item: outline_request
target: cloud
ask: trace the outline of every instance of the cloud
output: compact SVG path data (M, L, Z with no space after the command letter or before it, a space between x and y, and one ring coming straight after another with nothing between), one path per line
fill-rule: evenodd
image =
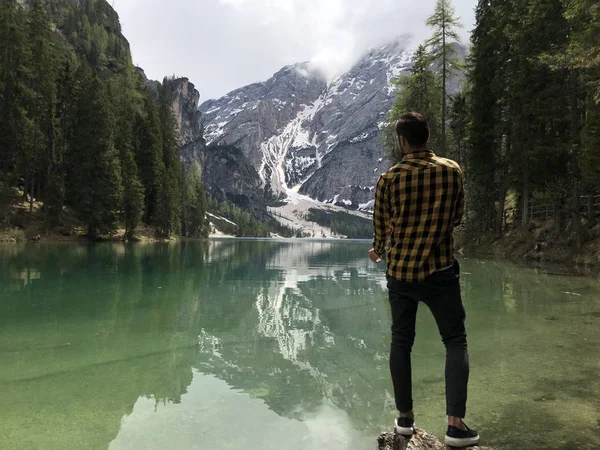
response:
M284 65L310 59L331 76L348 68L368 49L402 35L411 34L417 42L429 35L424 23L433 8L435 0L304 0L168 0L115 0L115 6L121 17L125 34L130 40L135 61L144 68L149 76L157 78L173 73L189 77L202 93L203 98L219 96L237 87L267 78ZM458 14L465 20L465 41L473 20L473 10L476 0L456 0Z

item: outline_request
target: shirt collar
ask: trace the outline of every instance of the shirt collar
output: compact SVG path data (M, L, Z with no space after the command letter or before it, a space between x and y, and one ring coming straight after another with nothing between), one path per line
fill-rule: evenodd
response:
M434 152L429 150L425 151L422 151L410 153L406 155L404 155L403 160L411 160L426 159L431 158L436 156Z

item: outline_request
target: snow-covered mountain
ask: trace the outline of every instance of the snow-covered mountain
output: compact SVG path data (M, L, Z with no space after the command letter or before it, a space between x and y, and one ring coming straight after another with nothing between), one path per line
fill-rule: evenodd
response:
M408 51L404 40L398 40L382 47L369 51L349 71L329 83L311 63L301 63L285 67L268 80L240 88L217 100L209 100L200 105L206 144L238 146L256 170L260 178L261 188L273 199L284 199L295 196L304 195L321 202L338 204L354 209L368 210L372 206L373 190L379 175L390 166L384 158L381 133L395 96L391 81L410 69L412 52Z

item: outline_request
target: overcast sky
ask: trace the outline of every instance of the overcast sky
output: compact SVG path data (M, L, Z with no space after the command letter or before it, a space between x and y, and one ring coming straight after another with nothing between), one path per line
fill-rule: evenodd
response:
M221 96L234 89L253 82L265 80L285 65L303 61L315 61L331 75L346 69L367 49L407 33L414 36L413 41L418 43L430 34L424 23L434 6L434 0L110 0L119 13L125 35L130 41L135 63L144 69L149 78L161 80L165 75L187 76L201 93L201 101ZM476 0L455 0L456 9L465 26L461 33L466 44L473 25Z

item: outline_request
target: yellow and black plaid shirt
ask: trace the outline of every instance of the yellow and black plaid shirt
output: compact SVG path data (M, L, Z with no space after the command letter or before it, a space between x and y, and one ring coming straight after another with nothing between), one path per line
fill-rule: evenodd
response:
M420 282L436 271L450 267L454 264L453 233L454 227L460 224L463 213L464 197L462 171L456 162L436 156L433 152L426 151L406 155L401 162L382 175L378 182L374 210L374 240L373 245L376 253L381 256L387 251L388 275L404 282Z

